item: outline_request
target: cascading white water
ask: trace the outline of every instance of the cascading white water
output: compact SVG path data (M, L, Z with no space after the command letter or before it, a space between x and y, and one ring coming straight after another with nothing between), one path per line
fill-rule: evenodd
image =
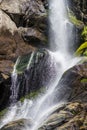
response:
M27 66L27 69L29 69L31 63L34 55L34 51L33 53L32 51L30 59Z
M59 75L58 75L54 84L49 86L47 92L46 90L45 94L40 95L38 98L32 101L28 100L25 99L24 104L22 103L20 103L16 105L12 108L8 112L5 116L5 118L5 119L2 120L0 128L1 127L10 121L16 120L21 118L32 119L34 123L32 127L30 129L33 130L37 130L39 126L44 120L48 115L47 113L50 113L51 107L55 106L56 105L55 102L52 102L52 99L55 95L54 91L56 86L57 86L59 80L64 71L75 64L76 64L77 60L73 60L69 52L69 50L68 45L71 44L70 38L73 26L69 21L67 17L67 1L65 0L50 0L49 2L50 8L49 6L50 10L49 18L50 20L50 37L51 48L55 48L55 44L56 46L56 52L50 52L50 55L54 56L56 60L60 65L61 66L59 70L57 71L60 71ZM33 54L32 54L28 65L27 67L28 69L33 56ZM10 119L6 118L9 114ZM70 31L69 33L68 31L68 26ZM61 102L63 102L62 100ZM25 128L27 129L27 127ZM28 128L29 130L29 126ZM73 35L72 36L73 38Z
M19 84L17 84L17 76L16 67L19 62L19 58L18 58L14 66L13 71L11 77L12 81L11 90L10 102L13 103L15 103L17 100L19 88Z

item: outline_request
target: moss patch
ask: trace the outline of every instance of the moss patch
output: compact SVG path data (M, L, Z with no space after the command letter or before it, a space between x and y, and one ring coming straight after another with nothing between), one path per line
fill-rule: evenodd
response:
M68 14L71 24L72 23L76 26L82 26L83 24L83 22L77 19L75 15L74 15L72 11L69 11Z
M87 56L87 42L86 42L82 44L77 50L75 54L79 56Z
M5 110L0 111L0 117L3 117L7 111L7 109L3 109Z
M86 41L87 41L87 26L84 26L84 28L81 35L83 40Z
M34 91L29 94L26 95L19 100L22 102L23 102L25 98L28 99L33 99L37 97L40 93L44 93L45 89L44 87L39 90L35 91Z
M81 81L81 83L87 83L87 78L83 78Z
M23 73L25 69L26 69L30 59L31 55L31 53L20 57L19 62L16 67L17 72L18 74Z

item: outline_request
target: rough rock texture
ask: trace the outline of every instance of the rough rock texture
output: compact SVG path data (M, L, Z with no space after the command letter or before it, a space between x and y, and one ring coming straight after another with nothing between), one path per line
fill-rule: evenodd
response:
M61 105L57 105L52 111L52 114L44 121L42 126L38 129L41 130L86 130L87 128L87 63L82 63L84 64L77 65L73 67L64 73L62 77L59 82L59 85L57 87L56 92L56 98L53 100L56 100L58 104L59 101L63 101L63 99L65 99L69 102ZM14 122L13 125L10 126L9 124L7 125L10 130L14 130ZM5 125L2 130L8 130ZM16 125L20 122L18 121ZM18 128L18 126L17 125L17 130Z
M8 103L7 102L11 93L10 89L11 83L11 74L13 70L14 65L18 57L21 56L26 55L33 51L34 51L39 48L45 46L47 46L47 39L48 35L47 26L48 22L47 17L47 12L48 6L47 1L37 0L14 0L16 1L10 0L0 0L0 75L2 76L3 80L0 84L0 109L2 109L7 106Z
M12 71L15 60L16 62L17 57L21 55L26 54L36 49L35 45L36 46L39 47L39 45L45 45L43 44L47 43L47 13L45 7L45 3L39 0L14 0L16 1L10 0L4 0L0 1L0 71L4 72L2 73L7 73L9 76ZM7 64L4 63L7 62ZM34 46L31 46L32 45Z
M32 98L31 93L33 93L33 95L38 94L41 88L45 90L45 88L49 86L48 84L51 84L52 86L53 81L54 81L57 74L57 69L58 65L55 60L55 59L51 53L47 50L45 49L41 49L36 51L35 51L26 55L21 56L17 65L16 64L16 69L18 76L17 74L17 79L14 84L14 81L6 74L1 74L2 79L0 85L0 93L1 91L0 100L0 110L7 106L9 103L9 101L14 103L21 98L26 95L28 95L29 99L31 96ZM17 91L17 87L18 89L18 91L12 95L14 89L14 87ZM16 88L15 87L15 83L16 84ZM17 95L16 97L14 96Z
M87 128L87 103L83 104L84 103L73 102L71 103L69 103L65 105L62 105L62 107L58 107L60 108L54 110L54 111L44 123L44 125L40 128L38 129L41 130L86 130Z
M17 84L16 84L18 87L19 88L18 95L17 99L19 99L23 96L24 96L33 92L38 92L36 91L40 92L38 90L47 88L51 83L52 86L53 80L54 82L58 73L57 69L58 65L56 62L55 58L54 57L48 50L44 49L39 49L41 50L38 50L28 55L23 55L25 56L20 57L19 62L16 67L18 75L17 82ZM13 98L12 99L13 101Z
M77 18L78 19L84 22L84 24L87 24L87 1L85 0L70 0L71 10L73 11Z
M84 31L84 30L87 25L87 1L85 0L69 0L69 4L70 6L69 7L70 11L69 9L70 15L70 20L75 26L75 37L76 35L75 39L76 45L76 49L83 43L86 41L85 36L82 35L84 34L82 33L86 33L84 35L87 35L87 31L85 32Z
M3 130L20 130L25 128L25 123L29 126L31 126L32 122L31 120L23 119L19 119L21 120L17 120L9 123L0 129Z
M72 103L63 104L60 106L56 106L53 111L51 115L48 117L49 118L45 120L43 124L40 128L37 129L40 130L86 130L87 128L87 103L72 102ZM28 120L30 121L27 120L22 119L15 121L11 122L0 129L1 130L20 130L22 128L23 130L24 126L24 123L28 125L29 126L28 129L32 126L32 121Z
M82 63L84 64L80 64L73 67L65 72L59 82L57 87L55 91L56 95L54 99L55 100L58 102L62 100L73 101L77 101L86 102L87 100L87 62Z

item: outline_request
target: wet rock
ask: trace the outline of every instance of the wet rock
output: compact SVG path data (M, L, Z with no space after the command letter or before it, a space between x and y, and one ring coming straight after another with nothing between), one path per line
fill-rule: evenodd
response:
M53 81L57 80L56 79L56 75L58 74L57 67L58 66L55 60L55 59L52 54L48 50L44 49L41 49L36 51L32 53L28 54L30 55L25 55L21 57L20 57L18 65L16 67L18 75L18 77L17 81L20 86L19 85L18 99L23 96L27 94L31 94L30 93L39 91L39 89L49 87L51 84L52 86Z
M0 129L1 130L20 130L24 128L25 128L25 123L29 128L32 124L32 121L28 119L20 119L9 123Z
M85 0L70 0L71 9L74 13L78 19L82 21L86 24L87 18L87 7L86 9L87 5L87 1Z
M73 67L65 72L60 80L58 85L55 91L56 93L57 91L55 98L55 99L57 102L62 100L73 101L77 101L86 102L87 100L87 87L86 89L87 85L87 62L84 62L84 63L77 65Z
M87 113L86 111L87 107L87 103L83 103L74 102L70 103L69 103L65 105L65 103L63 106L56 109L55 107L55 109L53 113L53 115L52 113L44 123L44 125L40 128L38 129L41 130L65 130L65 129L69 130L73 129L74 130L78 129L76 130L85 129L87 128L85 124L87 123L87 115L86 117Z
M82 35L82 31L83 33L85 26L86 28L87 22L86 23L87 19L87 10L86 5L87 7L87 1L85 0L70 0L69 3L69 7L70 11L69 9L70 14L69 12L71 19L70 17L70 21L74 24L75 28L75 34L74 32L75 36L75 40L76 46L75 51L83 42L84 44L85 40Z
M66 103L59 106L59 105L55 107L52 111L52 113L46 118L48 119L45 119L40 128L37 129L39 130L65 130L65 129L69 130L73 129L74 130L78 129L76 130L83 130L87 129L87 103L73 102L69 102L71 103ZM23 124L27 124L28 125L28 129L32 129L30 128L34 125L33 124L32 120L20 119L21 120L17 120L9 123L2 127L0 130L16 130L14 129L19 130L25 128L25 125Z
M6 74L0 72L0 110L1 110L7 107L9 103L8 100L9 102L10 88L11 82L11 78Z

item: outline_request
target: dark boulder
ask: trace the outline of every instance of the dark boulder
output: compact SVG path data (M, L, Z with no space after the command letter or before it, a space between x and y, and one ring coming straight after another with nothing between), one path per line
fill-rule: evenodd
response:
M85 62L85 63L77 65L66 71L61 78L59 82L57 88L56 86L55 94L56 92L55 96L55 100L58 101L56 102L65 100L68 101L77 101L86 102L87 100L87 62Z

